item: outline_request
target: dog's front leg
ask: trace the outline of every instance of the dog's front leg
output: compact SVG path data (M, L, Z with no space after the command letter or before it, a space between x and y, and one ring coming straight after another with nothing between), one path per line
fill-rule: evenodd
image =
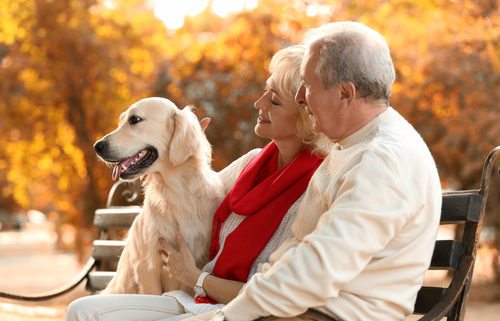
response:
M105 289L100 294L133 294L137 293L136 284L132 267L131 260L129 257L129 249L126 245L119 260L117 270L115 275Z
M161 276L161 268L155 268L151 269L147 263L143 261L136 265L136 279L140 281L138 282L139 286L139 293L142 294L160 295L164 292L162 291Z

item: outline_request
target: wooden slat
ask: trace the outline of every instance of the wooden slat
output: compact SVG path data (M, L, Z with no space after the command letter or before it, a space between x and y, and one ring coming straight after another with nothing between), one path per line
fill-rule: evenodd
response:
M468 221L471 222L478 222L480 214L482 197L477 191L473 190L471 191L465 191L444 193L443 198L441 214L441 224L448 224Z
M446 288L434 287L423 286L419 291L417 297L413 314L423 314L427 313L431 309L432 309L437 302L439 302L444 295L447 289Z
M104 289L116 273L117 272L115 272L94 271L89 273L87 280L86 289L92 292L96 291L100 291Z
M94 222L94 226L101 229L116 228L128 228L132 223L141 210L141 206L128 206L124 207L113 207L95 210Z
M93 252L92 256L97 260L118 260L121 254L126 243L124 241L110 240L95 240L93 243Z
M444 269L452 269L456 270L460 261L460 258L464 255L464 251L463 242L456 240L438 240L435 245L430 268L431 270Z

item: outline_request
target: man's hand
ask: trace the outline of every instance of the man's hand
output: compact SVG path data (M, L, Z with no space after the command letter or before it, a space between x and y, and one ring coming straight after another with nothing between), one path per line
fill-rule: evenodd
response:
M159 239L160 253L162 259L166 267L168 275L189 287L194 287L201 272L196 266L195 260L189 248L180 234L176 234L176 239L179 250L178 251L168 243L165 239L161 238Z

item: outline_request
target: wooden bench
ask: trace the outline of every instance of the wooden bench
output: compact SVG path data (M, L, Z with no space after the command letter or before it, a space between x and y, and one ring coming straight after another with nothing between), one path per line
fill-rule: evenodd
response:
M109 193L106 208L96 210L93 222L94 226L100 230L100 239L94 240L92 256L95 261L95 269L89 272L86 285L86 289L93 293L104 289L115 273L118 260L125 245L124 238L126 230L129 228L135 218L140 212L141 208L138 204L142 204L143 199L140 186L136 183L117 182L113 186Z
M446 287L437 287L423 286L418 294L415 306L414 313L422 316L421 321L441 320L446 317L448 321L463 320L470 287L478 243L485 211L491 175L495 159L500 153L500 145L490 152L484 163L479 189L450 192L443 193L443 200L441 218L441 225L453 224L463 229L462 237L458 239L436 241L433 255L430 270L444 270L453 272L450 284ZM74 282L68 286L48 293L31 296L18 295L0 292L0 297L22 300L37 301L49 299L70 291L83 281L87 279L86 288L92 293L103 290L114 274L119 256L125 243L120 239L139 213L141 200L140 187L136 184L117 182L110 191L106 208L95 210L94 225L100 229L100 239L94 241L93 252L92 256ZM319 311L311 309L303 314L312 320L325 321L333 320ZM265 317L258 320L272 320L273 317Z

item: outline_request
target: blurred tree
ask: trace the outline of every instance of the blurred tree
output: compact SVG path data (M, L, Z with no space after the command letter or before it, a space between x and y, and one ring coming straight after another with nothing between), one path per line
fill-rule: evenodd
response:
M0 32L1 83L0 87L1 133L6 140L0 148L0 170L4 172L8 184L3 184L3 195L12 195L21 208L35 208L60 215L60 220L85 227L90 225L94 209L103 205L103 197L110 185L109 173L102 164L98 164L92 145L97 138L114 127L120 112L133 101L148 94L148 84L152 83L156 64L162 60L164 27L144 6L141 1L120 2L122 7L109 8L95 0L52 1L46 0L27 1L2 1L0 9L2 21Z
M429 145L439 169L444 189L470 189L479 187L483 163L488 152L495 146L500 144L500 108L498 104L500 97L500 18L497 1L420 1L416 3L405 1L390 1L365 18L369 24L379 26L387 36L393 50L398 78L394 88L392 102L418 130ZM496 249L500 249L500 180L494 172L486 212L486 223L496 230L494 244ZM500 285L500 257L497 250L496 259L492 259L497 281Z
M214 119L206 133L214 146L214 167L219 169L250 149L265 144L252 133L257 113L252 105L262 92L268 73L266 69L272 54L281 47L300 42L306 29L335 20L357 20L376 28L387 38L395 61L397 79L390 102L417 128L431 148L439 168L444 188L477 188L482 163L487 152L500 141L499 74L500 64L500 19L497 1L399 0L318 0L298 1L276 0L260 1L257 8L224 18L218 17L208 9L194 17L188 17L183 28L168 33L147 7L144 0L98 1L2 0L0 5L0 132L5 143L0 145L0 183L4 197L12 197L18 207L65 213L70 221L79 226L88 224L94 208L100 206L110 184L109 173L103 165L97 163L91 144L100 136L113 128L119 113L138 98L151 95L168 97L180 106L192 104L198 107L198 116L209 115ZM492 187L487 219L500 228L499 201L498 187ZM496 247L500 249L500 234L497 233Z
M155 86L157 95L169 97L181 105L192 104L201 108L199 114L211 116L214 120L206 132L214 146L214 167L218 170L253 147L263 147L265 140L258 138L253 132L258 112L254 109L253 104L263 92L266 80L269 75L267 68L271 57L280 48L300 42L305 28L328 21L328 17L311 17L303 14L304 4L299 1L272 0L261 2L257 8L249 12L244 12L224 18L217 17L209 8L196 17L188 18L183 28L169 35L168 42L176 45L169 46L166 56L170 63L163 68L163 74L169 77L159 77Z

